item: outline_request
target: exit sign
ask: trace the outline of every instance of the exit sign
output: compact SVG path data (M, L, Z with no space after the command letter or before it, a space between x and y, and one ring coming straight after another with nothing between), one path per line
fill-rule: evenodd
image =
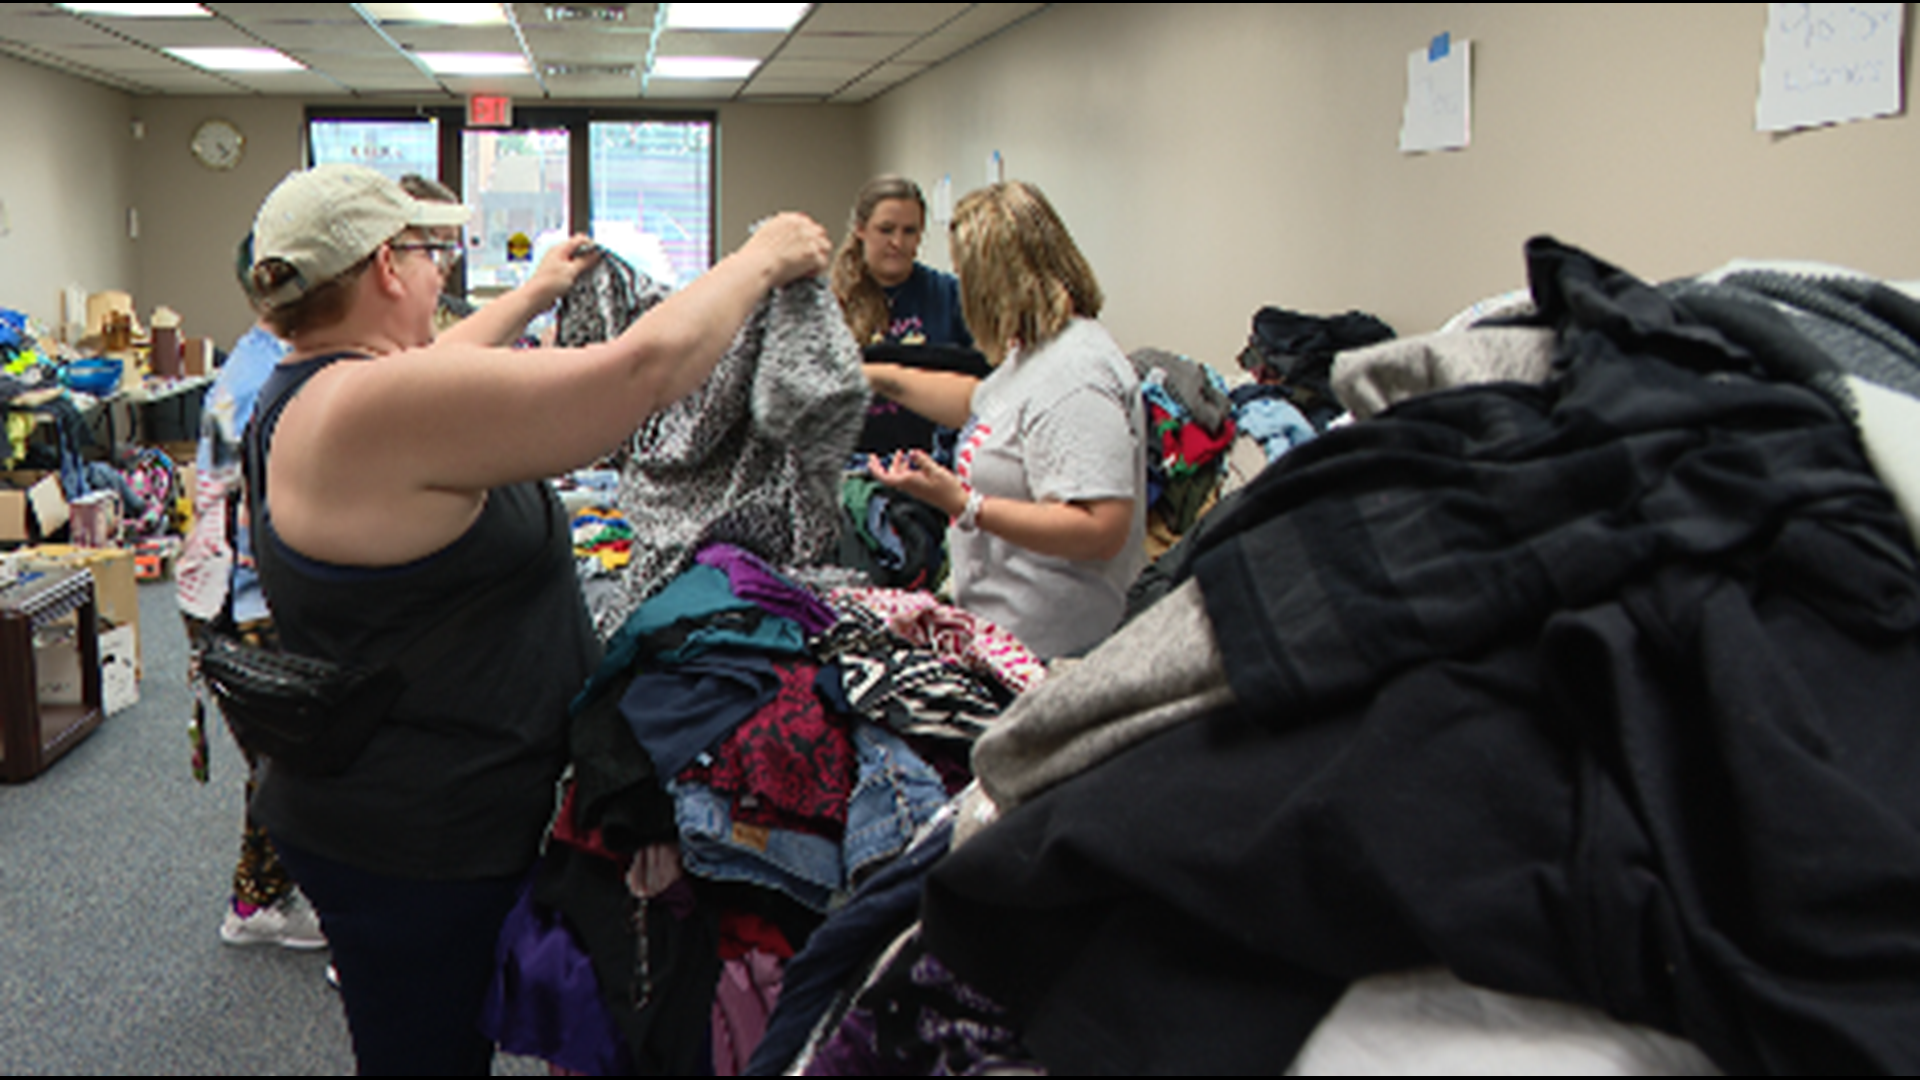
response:
M474 95L467 99L467 127L496 127L503 128L512 126L512 100L505 96Z

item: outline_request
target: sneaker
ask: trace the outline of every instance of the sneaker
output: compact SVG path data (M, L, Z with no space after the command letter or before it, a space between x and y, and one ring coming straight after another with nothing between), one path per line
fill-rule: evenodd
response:
M256 909L251 915L243 916L230 904L220 930L221 939L231 945L277 944L286 948L307 950L324 948L327 942L319 926L317 915L297 888L272 905Z

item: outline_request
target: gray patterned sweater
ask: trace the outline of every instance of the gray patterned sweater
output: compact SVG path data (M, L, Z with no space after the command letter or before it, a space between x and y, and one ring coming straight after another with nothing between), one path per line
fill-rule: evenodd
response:
M773 292L760 303L703 386L642 423L620 452L619 506L636 532L633 557L616 589L597 600L592 615L603 638L614 632L643 601L689 567L698 547L725 541L753 552L775 565L805 565L829 559L839 538L839 481L864 421L869 398L858 349L824 280L803 279ZM633 292L642 302L597 320L610 337L665 295L644 285ZM596 270L568 296L572 305L603 304L608 293Z

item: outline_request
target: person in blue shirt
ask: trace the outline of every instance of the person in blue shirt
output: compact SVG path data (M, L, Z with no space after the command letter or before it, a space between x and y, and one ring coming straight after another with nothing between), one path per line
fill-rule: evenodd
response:
M192 633L217 619L228 605L237 631L252 638L269 633L269 618L246 528L234 528L228 519L229 495L239 480L241 438L263 385L290 348L258 322L238 339L203 400L201 432L195 466L195 521L176 567L178 603ZM220 928L221 940L234 945L271 944L303 949L322 948L326 943L315 914L280 863L270 841L249 813L245 820L240 853L233 872L231 894ZM253 261L251 234L239 246L237 267L243 290ZM197 774L206 775L204 738L197 740ZM249 803L254 790L254 763L249 759L246 792Z

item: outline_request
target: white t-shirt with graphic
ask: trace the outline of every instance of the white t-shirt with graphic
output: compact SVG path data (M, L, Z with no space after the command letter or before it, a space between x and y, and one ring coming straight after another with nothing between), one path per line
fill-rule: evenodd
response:
M984 495L1036 502L1130 499L1133 503L1129 540L1118 557L1108 560L1074 560L1042 555L981 531L948 530L954 597L957 605L1002 625L1045 659L1076 653L1102 641L1117 626L1124 611L1126 590L1145 564L1145 418L1137 377L1118 345L1098 322L1076 317L1060 334L1028 354L1012 354L973 392L973 416L961 436L956 464L960 477Z

